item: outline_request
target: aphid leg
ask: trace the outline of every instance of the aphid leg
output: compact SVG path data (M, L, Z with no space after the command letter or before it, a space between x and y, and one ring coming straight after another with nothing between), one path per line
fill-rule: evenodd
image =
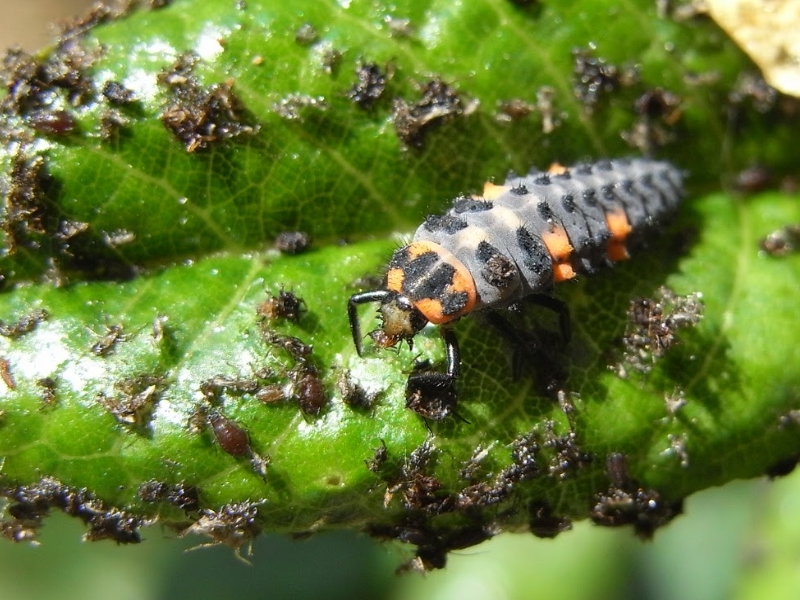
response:
M352 295L348 302L348 315L350 328L353 339L358 355L362 356L362 337L357 308L361 304L372 302L381 302L391 293L386 290L375 290Z
M526 299L533 303L546 308L558 314L560 331L563 339L564 344L568 343L571 337L571 324L569 308L565 302L554 297L548 294L533 294Z

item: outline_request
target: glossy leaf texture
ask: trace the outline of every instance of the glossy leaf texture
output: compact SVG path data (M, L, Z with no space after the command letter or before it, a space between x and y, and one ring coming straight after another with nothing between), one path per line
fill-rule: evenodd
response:
M565 2L545 5L504 2L291 3L175 0L166 7L76 23L47 54L7 60L9 87L3 100L4 252L0 262L7 289L0 298L5 337L0 338L0 452L4 494L14 502L39 492L50 509L80 491L127 515L89 523L91 536L128 541L130 531L152 518L239 548L259 529L298 533L345 526L416 544L421 568L441 566L445 551L477 543L501 530L528 529L553 536L575 519L591 516L603 524L632 524L645 536L678 513L682 498L699 489L774 469L798 454L798 376L793 370L800 261L791 251L765 252L759 245L767 235L797 235L781 228L800 221L797 198L789 193L708 193L724 183L750 187L777 181L798 163L791 105L759 85L739 51L705 19L659 16L653 3ZM355 355L345 310L349 295L374 286L398 238L459 193L479 191L482 181L537 165L645 152L669 158L689 173L689 196L675 222L615 270L559 285L556 293L570 308L573 334L566 344L549 312L533 305L511 318L518 328L537 333L519 379L512 378L512 349L479 317L456 324L463 355L457 415L440 422L426 421L406 407L405 384L416 362L444 360L441 340L433 328L417 336L413 350L380 351L367 339L365 357ZM316 241L309 252L291 257L269 249L278 233L304 230ZM298 321L273 317L281 289L305 300ZM4 532L24 540L37 521L28 515ZM735 174L758 163L748 181ZM365 332L376 325L362 310Z

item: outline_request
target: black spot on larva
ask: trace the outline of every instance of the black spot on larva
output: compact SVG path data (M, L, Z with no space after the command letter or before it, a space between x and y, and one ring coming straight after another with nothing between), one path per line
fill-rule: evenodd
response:
M588 206L597 206L598 202L595 190L583 190L583 202Z
M564 208L567 212L571 213L575 212L576 208L575 199L574 201L574 196L570 194L567 194L562 197L561 201Z
M537 210L542 218L549 221L553 219L554 215L551 207L547 203L546 201L540 201L537 205Z
M453 204L453 211L458 214L465 213L482 212L492 209L493 203L487 200L474 199L467 197L458 197Z
M468 227L468 223L466 221L450 215L429 215L424 222L424 227L430 232L441 231L451 235L462 229Z
M476 258L483 266L480 273L486 282L495 287L502 288L506 287L515 281L517 273L515 265L496 248L487 242L483 241L479 243L476 253Z
M571 168L571 171L579 175L592 175L592 165L583 163L575 166Z
M510 191L510 193L518 196L522 196L526 195L530 192L529 191L527 187L523 185L521 185L517 187L513 187Z
M551 181L550 176L546 174L544 174L534 179L534 183L538 185L550 185Z
M407 254L399 256L396 263L389 266L402 268L405 276L403 287L407 289L415 288L419 285L421 281L427 278L431 279L435 278L432 270L438 263L443 269L437 269L436 277L442 276L446 278L448 282L441 285L448 285L455 271L450 265L440 264L440 258L438 254L434 252L426 252L409 261ZM395 263L394 259L391 263Z
M444 315L450 315L455 314L463 310L467 303L468 297L467 292L447 292L441 297L442 305L442 311Z
M556 173L555 176L557 179L564 180L569 180L571 179L571 175L569 171L565 171L560 173Z
M552 267L552 260L543 242L534 236L525 227L519 227L516 233L518 244L525 254L524 265L531 271L536 274L541 274L549 271Z

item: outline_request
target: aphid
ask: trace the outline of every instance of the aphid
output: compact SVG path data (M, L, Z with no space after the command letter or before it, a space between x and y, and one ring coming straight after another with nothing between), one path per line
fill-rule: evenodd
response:
M503 185L485 184L482 197L457 197L447 214L429 216L416 232L411 243L393 253L382 289L353 294L348 303L349 324L358 355L362 354L362 338L357 309L360 304L379 301L382 325L372 336L380 347L391 347L404 340L410 344L414 336L429 323L438 324L446 346L447 372L411 374L409 385L412 390L438 390L436 396L452 401L449 395L440 393L458 378L460 359L456 337L449 325L468 313L509 307L528 297L560 312L563 332L569 331L566 308L548 295L554 283L571 279L578 274L591 274L604 267L628 258L628 245L642 238L646 229L658 225L677 205L682 196L683 172L667 162L644 159L613 159L566 168L555 164L548 172L532 171L527 177L509 177ZM414 394L415 399L431 394Z

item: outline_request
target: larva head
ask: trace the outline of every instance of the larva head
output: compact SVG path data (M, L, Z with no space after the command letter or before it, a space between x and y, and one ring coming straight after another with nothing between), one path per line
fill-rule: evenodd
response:
M478 300L474 281L468 270L451 252L432 242L418 241L396 251L390 263L386 278L386 289L353 295L349 303L350 324L356 346L360 354L360 328L357 317L356 305L374 301L382 303L379 309L383 320L381 328L370 334L376 344L382 347L391 347L403 340L409 340L428 323L443 324L452 321L474 309Z

